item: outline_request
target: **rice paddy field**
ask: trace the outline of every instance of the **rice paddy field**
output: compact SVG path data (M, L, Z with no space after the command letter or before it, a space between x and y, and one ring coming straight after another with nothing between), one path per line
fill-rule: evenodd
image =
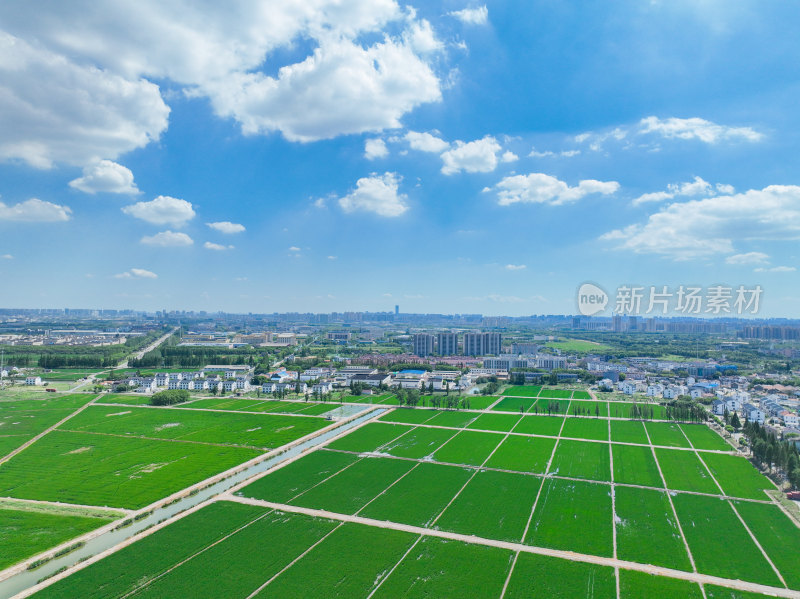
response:
M219 496L200 509L41 590L35 597L296 597L313 595L323 597L577 597L635 599L659 597L743 599L800 590L800 528L764 491L776 488L708 426L621 419L607 403L565 393L544 396L540 387L509 388L484 411L396 408ZM210 473L247 459L289 436L304 434L303 422L326 421L300 412L251 414L237 403L257 400L214 398L167 410L121 405L90 407L0 467L0 495L99 506L138 507ZM543 399L557 416L533 410ZM250 423L265 419L258 431Z

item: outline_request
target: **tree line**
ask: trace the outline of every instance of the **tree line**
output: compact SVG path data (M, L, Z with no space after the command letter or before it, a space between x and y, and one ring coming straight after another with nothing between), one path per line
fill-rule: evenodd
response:
M793 488L800 488L800 457L797 446L791 441L781 440L773 433L755 421L744 423L743 431L748 439L753 457L760 465L771 473L776 469L781 476L787 479Z

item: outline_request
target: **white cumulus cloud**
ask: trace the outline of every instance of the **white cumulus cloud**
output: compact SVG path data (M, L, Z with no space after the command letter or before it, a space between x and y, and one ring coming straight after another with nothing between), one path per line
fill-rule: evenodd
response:
M50 168L55 161L80 166L101 159L115 158L121 154L144 146L157 139L167 126L169 109L163 101L157 85L137 77L126 78L98 67L73 62L62 55L0 30L0 131L0 160L20 159L37 168ZM25 13L21 8L5 5L7 9ZM38 17L29 16L30 21L39 21ZM0 7L0 21L4 11Z
M194 242L191 237L184 233L167 230L151 236L143 236L140 243L147 245L165 247L180 247L191 246Z
M506 270L515 271L522 270L526 269L526 265L523 264L519 265L512 264L508 264L504 267Z
M481 139L465 143L457 139L454 143L454 147L442 153L441 157L444 163L441 169L442 173L449 175L455 174L461 171L470 173L483 172L490 172L494 170L498 163L497 153L503 149L493 136L487 136Z
M449 148L449 143L442 139L430 133L422 132L408 131L404 137L412 149L425 152L440 153Z
M498 205L505 206L517 203L538 203L554 205L559 205L577 201L590 194L611 195L619 189L619 183L612 181L606 182L595 180L583 180L573 187L553 176L541 173L532 173L527 175L516 175L505 177L492 188L487 188L483 191L497 191Z
M372 160L385 157L389 154L388 149L384 140L379 138L366 139L365 146L365 150L364 154L367 159Z
M768 268L764 267L755 268L754 272L778 273L783 273L794 272L797 270L796 267L790 266L777 266Z
M232 250L235 247L232 245L224 245L211 242L208 241L204 243L204 248L209 250L220 251Z
M10 205L0 202L0 221L35 222L62 222L70 220L72 211L69 207L34 198L27 200L14 205Z
M752 142L760 141L764 135L749 127L735 127L722 125L700 118L682 118L672 117L663 119L653 116L642 118L639 124L639 132L644 134L653 133L669 139L698 140L712 145L725 140L738 140Z
M800 186L773 185L760 190L753 190L729 196L718 196L673 203L652 215L644 222L608 232L600 239L618 241L617 249L643 254L655 254L679 260L685 260L722 254L735 254L735 242L753 240L800 240Z
M466 24L475 25L482 25L488 23L488 9L485 5L475 8L467 8L460 10L450 12L449 14Z
M227 221L220 221L218 222L205 223L208 227L216 231L226 234L234 234L243 232L246 230L244 226L240 224Z
M387 172L382 175L372 174L357 181L355 190L338 200L339 205L346 212L364 211L371 212L383 217L397 217L408 211L408 205L406 204L407 196L398 192L401 177L392 172Z
M124 213L152 224L163 225L181 226L190 220L196 215L190 202L168 196L159 196L150 202L140 202L121 208Z
M725 263L732 265L765 264L769 262L769 255L765 253L753 251L751 252L736 254L729 256L725 259Z
M126 167L110 160L101 160L83 168L83 176L68 182L71 187L90 194L101 193L132 194L140 193L134 181L133 173Z
M125 272L114 275L114 278L123 279L155 279L159 276L153 272L144 269L138 268L131 268L130 270Z

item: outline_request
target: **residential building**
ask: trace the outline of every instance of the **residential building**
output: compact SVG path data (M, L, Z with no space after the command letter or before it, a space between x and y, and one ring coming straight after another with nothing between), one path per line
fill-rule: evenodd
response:
M458 335L457 333L437 333L437 353L441 356L448 356L457 355L459 350Z
M766 418L765 412L760 409L749 403L747 403L742 406L742 415L750 422L758 422L759 424L763 424Z
M434 353L435 336L431 334L423 333L413 335L413 353L418 356L423 357L431 355Z
M25 380L25 384L28 385L34 386L38 386L42 385L42 381L41 377L37 376L28 376Z
M463 350L464 355L480 356L481 355L500 355L502 346L502 333L464 333Z

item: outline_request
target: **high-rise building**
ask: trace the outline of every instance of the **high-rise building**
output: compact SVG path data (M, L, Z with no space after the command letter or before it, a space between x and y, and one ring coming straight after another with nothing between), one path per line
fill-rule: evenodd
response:
M458 333L439 333L437 336L437 353L442 356L458 355Z
M395 315L399 315L399 305L395 305Z
M482 355L498 355L501 353L502 341L502 335L499 333L465 333L464 338L464 355L471 355L475 356Z
M423 333L421 334L415 334L413 338L413 350L415 355L422 357L430 355L434 353L434 348L435 336L431 334Z

